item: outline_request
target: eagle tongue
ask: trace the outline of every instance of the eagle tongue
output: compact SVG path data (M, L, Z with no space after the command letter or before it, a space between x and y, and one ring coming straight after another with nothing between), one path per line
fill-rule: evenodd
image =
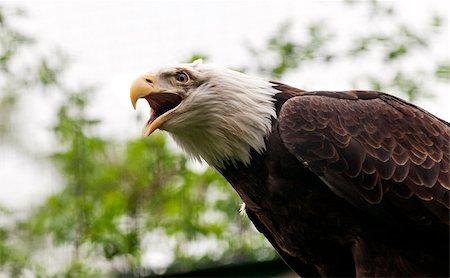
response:
M171 93L153 93L145 97L149 104L151 109L151 113L150 118L148 122L149 123L153 122L154 120L168 111L171 110L180 104L182 100L181 96Z

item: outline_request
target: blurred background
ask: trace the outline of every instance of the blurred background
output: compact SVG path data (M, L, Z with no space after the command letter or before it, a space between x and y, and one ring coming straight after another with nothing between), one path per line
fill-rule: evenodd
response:
M138 103L138 112L133 110L129 100L129 86L135 77L153 69L201 58L205 61L309 90L375 89L393 94L419 105L445 120L450 121L450 1L162 1L72 2L60 1L0 2L0 277L92 277L107 276L136 277L162 275L200 274L199 270L209 269L208 275L263 276L285 275L286 269L279 268L278 257L264 237L257 232L247 218L239 214L240 201L231 187L214 170L186 158L166 134L160 130L148 138L141 138L141 130L149 114L148 104Z

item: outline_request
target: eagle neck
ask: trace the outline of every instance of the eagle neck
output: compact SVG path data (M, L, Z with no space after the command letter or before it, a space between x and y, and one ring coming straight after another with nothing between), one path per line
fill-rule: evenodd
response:
M206 161L209 165L218 168L223 168L229 164L234 165L241 162L245 165L251 164L251 152L263 153L266 149L266 138L271 132L273 120L277 118L276 103L275 95L279 93L270 82L258 79L250 79L237 74L228 80L224 79L215 83L210 82L197 90L198 95L202 97L204 101L198 102L204 106L196 110L204 112L196 117L197 121L190 120L191 125L184 124L183 128L178 128L172 132L172 138L194 159Z

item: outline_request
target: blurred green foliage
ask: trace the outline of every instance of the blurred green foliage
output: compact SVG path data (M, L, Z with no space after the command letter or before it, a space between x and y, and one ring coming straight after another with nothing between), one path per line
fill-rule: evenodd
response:
M63 52L57 51L50 57L36 57L33 63L18 68L11 65L22 52L31 48L35 40L22 35L8 24L8 18L22 15L21 11L0 8L0 138L3 144L16 147L13 115L19 111L20 91L32 87L46 98L50 93L62 96L55 115L56 122L51 131L57 144L48 157L61 175L54 181L62 183L61 190L49 196L45 202L23 216L0 207L0 218L5 224L0 227L0 275L20 276L27 272L39 277L94 277L114 273L125 273L137 276L152 273L184 271L194 267L210 266L235 262L271 259L276 255L265 239L257 233L248 219L238 213L241 200L221 176L212 169L194 170L185 156L171 151L165 135L155 134L150 137L121 141L96 135L95 130L101 123L101 119L92 118L86 111L96 90L88 86L75 89L69 87L61 81L68 64ZM325 19L314 22L305 27L304 36L299 38L292 35L293 21L287 21L271 34L262 48L248 47L249 55L255 58L254 65L242 65L243 70L255 69L262 75L280 79L288 73L312 65L327 65L344 60L362 61L375 53L380 54L382 62L393 70L386 76L363 75L353 83L366 85L377 90L400 92L411 100L427 96L428 91L424 79L432 79L438 82L449 82L449 61L437 61L435 70L430 71L416 66L414 73L407 72L397 62L419 52L429 51L429 42L443 24L444 18L433 15L429 28L420 32L404 24L397 24L390 33L381 32L367 33L354 37L348 48L336 50L331 47L338 36ZM354 5L367 5L370 20L393 20L395 13L393 8L375 1L364 3L348 1L349 9ZM47 264L39 258L43 255L58 257L49 251L59 249L70 250L65 263L51 271L46 268ZM149 253L164 254L169 262L161 265L146 265L143 258ZM209 55L197 53L186 60L209 59Z
M267 40L263 47L248 46L249 53L256 59L255 65L243 66L248 70L249 68L261 75L278 80L287 74L294 71L305 70L312 66L320 66L327 67L344 61L355 68L361 68L361 76L356 76L352 83L354 88L380 90L414 101L422 97L431 97L435 92L427 84L431 82L447 82L449 77L448 61L432 61L437 65L433 70L425 65L412 62L418 56L431 57L432 46L430 42L441 32L444 19L439 15L433 13L430 17L429 24L419 28L411 26L396 19L396 11L388 2L370 1L345 1L349 8L349 15L353 6L362 6L366 8L366 15L359 15L368 22L360 23L369 26L376 26L380 24L392 23L390 28L372 28L361 34L355 34L351 37L342 36L348 41L347 48L336 48L335 46L342 44L337 27L331 25L332 20L323 19L314 21L305 27L304 34L300 39L292 34L294 22L289 20L279 26ZM369 69L375 67L373 57L378 57L384 70L379 74L365 74L361 64L369 61L373 64L363 65Z
M190 58L185 62L190 63L191 63L195 61L200 59L204 62L208 60L208 56L204 55L205 54L196 53L194 54L192 54Z
M329 43L333 36L325 27L324 22L318 22L312 23L306 27L307 34L304 42L298 42L294 41L290 32L292 28L292 21L287 21L280 26L269 39L263 49L259 49L252 47L248 48L250 54L256 58L257 69L261 74L268 75L279 80L287 71L299 68L301 64L307 61L312 61L331 62L334 55L327 51L326 47Z
M443 80L450 80L450 62L446 62L448 63L439 64L435 72L436 77Z

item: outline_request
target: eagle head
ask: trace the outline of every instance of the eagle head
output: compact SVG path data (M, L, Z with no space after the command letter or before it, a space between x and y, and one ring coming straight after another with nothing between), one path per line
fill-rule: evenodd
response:
M203 158L210 166L221 168L228 164L233 164L237 162L250 163L250 153L252 149L260 153L265 150L265 138L271 129L272 119L276 117L273 96L278 92L270 82L235 71L220 67L204 64L200 60L195 62L161 69L153 73L144 74L136 79L132 84L130 92L131 101L134 108L138 99L143 98L149 103L151 112L150 117L144 127L144 136L148 136L158 128L169 132L180 147L191 156L199 161Z

